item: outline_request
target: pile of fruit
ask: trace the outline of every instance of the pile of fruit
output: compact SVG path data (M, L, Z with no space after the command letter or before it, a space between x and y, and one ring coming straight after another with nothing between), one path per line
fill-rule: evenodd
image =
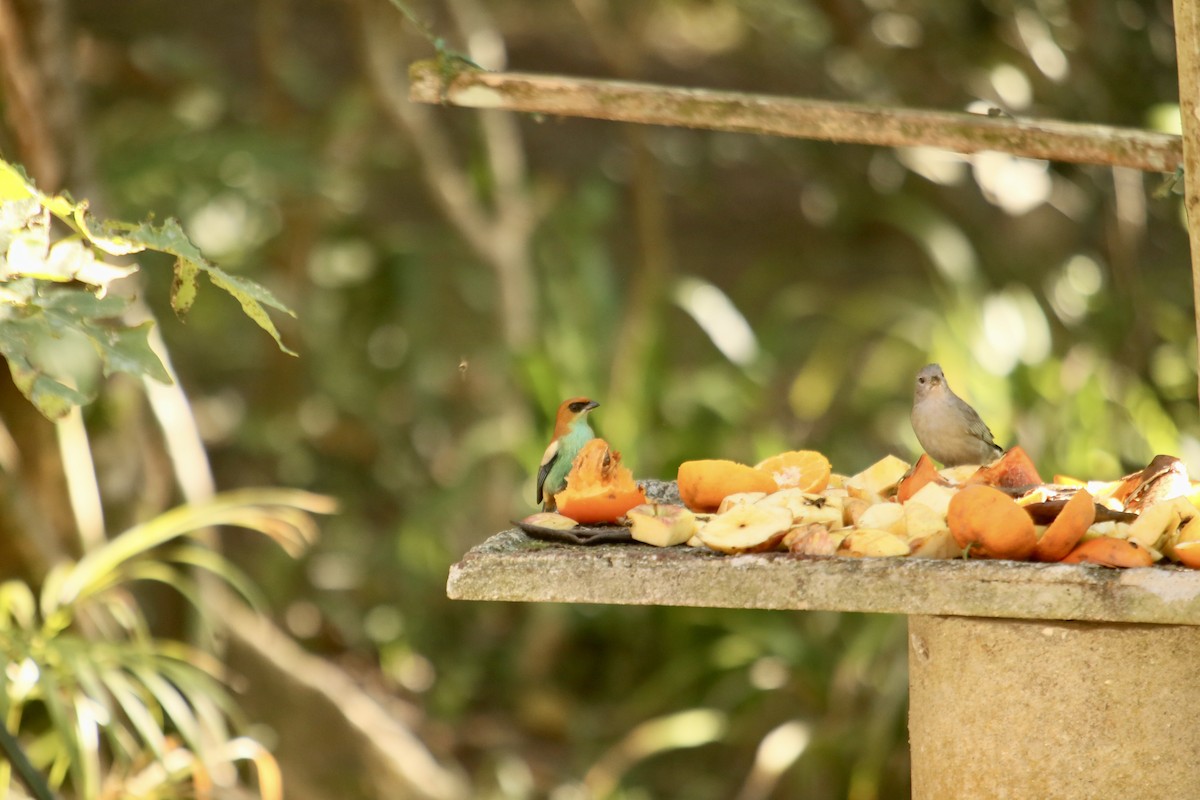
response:
M556 512L535 514L522 522L547 528L566 529L596 523L625 525L634 540L657 546L689 545L731 554L785 551L803 557L861 557L986 558L1141 567L1165 560L1200 569L1200 484L1192 483L1180 459L1159 455L1144 469L1114 481L1085 481L1059 475L1046 484L1023 449L1015 446L991 465L938 469L925 454L914 465L890 455L852 477L833 473L829 461L816 451L788 451L751 466L724 460L687 461L679 466L677 481L680 503L647 502L644 492L604 440L594 440L576 460Z

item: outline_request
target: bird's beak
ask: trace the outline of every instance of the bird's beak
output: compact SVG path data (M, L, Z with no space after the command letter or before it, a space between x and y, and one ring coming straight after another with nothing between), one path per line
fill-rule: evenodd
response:
M585 406L583 410L585 412L592 410L596 408L600 405L597 401L591 400Z

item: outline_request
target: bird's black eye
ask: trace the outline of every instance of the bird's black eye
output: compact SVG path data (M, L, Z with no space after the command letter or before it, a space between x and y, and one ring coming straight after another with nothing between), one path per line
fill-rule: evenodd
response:
M918 383L923 384L925 383L926 379L923 377L919 377L918 379Z
M578 413L583 410L586 404L585 402L574 402L569 405L570 410L574 413Z

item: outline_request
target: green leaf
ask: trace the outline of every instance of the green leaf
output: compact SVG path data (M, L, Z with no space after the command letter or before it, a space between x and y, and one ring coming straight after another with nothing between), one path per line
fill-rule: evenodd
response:
M55 760L50 779L52 785L59 785L64 767L69 771L74 784L82 789L87 782L84 773L83 759L87 756L83 753L78 729L64 703L59 679L54 670L43 667L40 674L41 696L59 741L60 748Z
M176 314L181 318L189 312L195 300L198 288L197 277L199 273L199 268L195 262L177 258L171 290L171 305Z
M263 306L268 306L294 317L296 313L280 301L267 289L254 281L228 274L206 260L197 247L190 241L177 220L169 219L158 226L145 221L135 226L112 222L106 229L111 232L121 230L125 241L140 244L147 248L176 256L175 275L172 290L172 304L177 314L184 315L195 300L197 275L200 270L207 274L212 284L232 295L240 304L244 312L275 340L281 350L290 355L297 354L284 345L278 332Z
M294 313L276 299L262 286L246 279L232 276L214 267L209 272L210 282L225 290L237 299L245 313L273 338L284 353L295 356L299 354L284 345L278 331L261 304L263 303L284 311L294 317Z
M54 288L41 293L37 301L40 306L48 310L60 311L70 316L88 319L103 319L119 317L129 305L129 298L118 295L108 295L100 297L88 290L67 288Z
M10 371L16 386L35 406L45 416L51 420L62 419L73 406L83 405L89 402L89 397L53 379L43 372L33 367L27 360L14 358L6 352L9 362Z
M330 498L294 490L249 489L220 494L204 504L180 506L126 531L92 550L70 568L55 588L57 596L49 597L43 589L42 602L43 614L48 616L63 606L68 606L111 585L113 574L119 574L124 564L171 540L217 525L240 526L269 535L287 549L300 549L311 539L313 522L305 513L331 513L336 506Z
M244 599L253 611L265 613L269 605L264 594L245 573L218 552L206 547L191 545L181 545L162 556L174 562L205 570L220 578ZM197 605L197 610L203 615L205 608L201 605Z
M32 592L27 584L19 580L9 580L0 585L0 630L9 628L8 619L18 627L25 630L32 630L36 621L36 601Z
M13 240L18 234L39 224L40 218L44 213L40 204L34 197L21 200L0 200L0 265L6 260L9 248Z
M199 724L189 702L176 686L163 678L156 668L142 668L133 669L134 674L148 690L176 727L187 746L198 755L202 753L204 744L200 732Z
M101 673L101 678L126 715L143 741L159 759L164 758L166 741L160 721L148 706L145 695L137 690L137 686L120 670L110 669Z
M79 281L96 287L103 296L112 282L127 277L137 271L137 266L122 267L105 263L96 259L93 250L78 239L62 239L48 246L48 229L43 227L31 227L16 234L9 246L4 272L0 276L6 279L25 277L60 283Z
M162 383L170 385L173 381L160 360L150 346L148 336L154 322L148 321L135 327L129 328L103 329L93 325L86 325L82 329L97 348L103 362L105 377L119 371L138 377L148 376Z

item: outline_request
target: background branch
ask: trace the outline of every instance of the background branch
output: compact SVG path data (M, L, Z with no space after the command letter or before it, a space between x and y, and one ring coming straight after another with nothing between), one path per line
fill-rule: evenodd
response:
M364 0L359 5L368 76L390 119L406 134L420 157L422 172L436 202L471 247L495 273L501 304L501 325L506 344L513 350L525 349L533 340L536 296L529 242L539 219L527 189L523 153L516 121L491 110L481 115L481 130L495 181L490 208L482 202L448 144L448 137L428 110L411 104L402 66L405 57L401 45L401 17L391 6L372 0ZM481 8L462 0L451 8L461 24L482 28L484 17Z
M520 73L458 72L447 84L433 62L419 62L410 69L412 101L428 103L446 103L465 107L497 109L853 143L901 147L930 146L962 153L997 151L1030 158L1130 167L1147 171L1172 172L1183 161L1180 136L1127 128L1050 120L1015 119L954 112L892 108L871 105L663 86L641 83Z

